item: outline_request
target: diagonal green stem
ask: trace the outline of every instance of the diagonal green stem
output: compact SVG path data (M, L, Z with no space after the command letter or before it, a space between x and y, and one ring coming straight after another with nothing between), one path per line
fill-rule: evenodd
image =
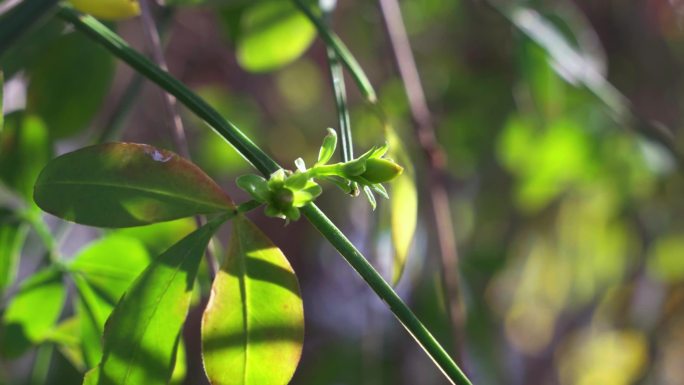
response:
M321 39L325 42L326 46L333 49L339 59L349 72L366 100L374 105L377 101L377 95L369 80L359 64L343 42L339 38L338 36L331 31L319 17L315 15L308 5L305 4L303 0L293 0L294 4L312 23L316 29Z
M227 120L179 81L155 65L128 45L123 39L92 17L80 15L69 8L62 8L58 14L62 19L73 24L77 29L93 39L152 81L174 96L200 117L229 142L253 165L266 176L279 169L279 165L257 146L233 124ZM313 203L303 208L304 214L323 236L324 235L381 299L386 302L393 313L406 328L452 383L459 385L470 385L471 383L443 348L391 287L335 225ZM29 2L38 0L25 0Z

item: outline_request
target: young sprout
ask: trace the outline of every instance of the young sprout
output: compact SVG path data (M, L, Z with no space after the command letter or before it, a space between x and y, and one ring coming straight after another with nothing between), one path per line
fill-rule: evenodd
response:
M353 193L354 182L362 187L374 210L376 205L374 192L387 199L388 195L382 183L391 181L403 172L403 168L389 159L382 157L388 152L388 145L373 148L361 156L351 161L331 164L327 164L335 152L337 141L336 132L332 129L328 129L328 134L325 138L319 152L318 159L314 166L307 169L304 161L299 157L295 162L297 171L279 170L272 174L268 180L256 175L244 175L237 179L238 186L250 194L252 198L266 205L265 211L266 215L296 221L300 216L300 208L313 201L321 194L322 190L315 179L330 181L347 193Z

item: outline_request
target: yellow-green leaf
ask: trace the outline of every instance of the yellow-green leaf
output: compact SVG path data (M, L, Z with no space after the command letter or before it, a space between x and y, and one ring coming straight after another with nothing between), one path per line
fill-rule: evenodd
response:
M200 261L210 239L224 219L219 217L192 233L159 256L137 279L121 300L107 321L104 334L104 354L100 366L98 385L165 385L170 382L182 327L187 314Z
M410 159L401 140L392 128L388 126L386 131L390 147L390 157L397 160L404 168L404 172L390 183L391 227L391 233L394 252L394 258L392 266L392 281L394 285L398 283L403 273L413 240L417 224L418 214L418 198L415 177L415 172Z
M233 234L227 256L214 282L209 302L203 316L202 329L202 345L205 370L212 385L284 385L289 382L297 366L302 350L304 326L303 308L297 279L289 263L283 254L263 233L244 217L234 219Z
M74 7L82 12L90 14L98 18L109 20L120 20L134 17L140 14L140 7L137 0L70 0Z
M106 227L130 227L196 215L230 211L234 206L229 197L197 166L169 151L158 149L148 145L127 143L109 143L84 148L61 156L53 160L44 168L35 185L34 196L36 202L43 210L64 219L87 225Z
M66 294L62 272L55 268L49 268L35 274L22 283L19 290L10 303L2 319L2 328L0 332L0 345L3 355L9 357L16 357L22 354L34 344L42 342L49 334L61 314Z
M256 3L246 10L242 16L240 33L237 43L237 56L239 64L247 70L254 72L262 72L276 69L295 60L304 53L314 40L316 33L311 23L288 1L273 0Z

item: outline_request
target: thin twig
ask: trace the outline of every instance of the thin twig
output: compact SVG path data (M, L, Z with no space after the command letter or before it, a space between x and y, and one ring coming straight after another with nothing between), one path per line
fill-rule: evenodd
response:
M159 33L152 15L149 4L149 0L140 0L141 18L146 39L153 60L159 67L168 73L168 67L164 55ZM171 136L175 147L179 154L186 159L190 159L190 152L182 120L180 115L176 98L169 93L159 90L163 95L166 112L171 124L172 131ZM209 246L205 251L205 256L209 271L210 278L214 278L218 270L218 266L217 261ZM197 227L201 227L206 221L200 216L194 216Z
M446 171L445 155L437 142L431 113L428 106L403 20L398 0L379 0L381 11L391 45L397 69L402 79L407 96L418 142L428 160L428 183L432 204L437 237L440 249L443 287L454 340L454 351L460 354L465 314L460 287L458 270L459 258L451 212L444 176Z

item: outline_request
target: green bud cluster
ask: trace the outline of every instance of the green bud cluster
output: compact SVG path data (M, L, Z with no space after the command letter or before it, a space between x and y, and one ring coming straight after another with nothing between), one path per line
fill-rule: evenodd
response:
M337 135L333 129L328 129L328 133L323 142L316 162L313 167L307 169L304 161L300 158L295 161L297 171L279 170L272 174L268 180L256 175L247 175L239 177L237 181L238 186L250 194L252 198L266 205L265 211L266 215L291 220L297 220L300 216L300 208L311 202L322 193L322 188L317 184L316 179L325 180L333 183L347 193L354 195L358 194L354 184L362 186L371 204L375 209L376 204L374 192L388 199L388 194L382 183L388 182L397 177L403 172L403 168L389 159L382 157L388 152L388 146L375 147L354 160L343 163L328 164L335 151L337 143Z

